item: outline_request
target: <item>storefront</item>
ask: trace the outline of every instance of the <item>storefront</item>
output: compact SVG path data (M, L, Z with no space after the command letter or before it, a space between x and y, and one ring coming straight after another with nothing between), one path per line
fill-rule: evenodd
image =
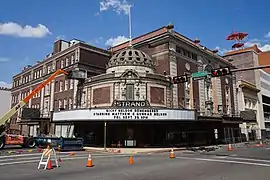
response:
M64 126L67 124L74 125L74 135L78 137L83 137L86 144L93 146L104 146L104 141L107 146L113 146L117 144L127 147L165 146L176 145L184 145L188 144L196 139L196 133L191 133L192 131L199 132L198 130L207 131L207 126L203 123L196 125L198 123L196 119L194 111L186 110L165 109L145 108L114 108L94 109L89 109L55 112L53 116L53 121L55 124L55 129L60 129L57 127ZM188 133L190 137L186 137ZM208 131L212 133L213 136L213 131ZM62 132L61 134L66 134Z

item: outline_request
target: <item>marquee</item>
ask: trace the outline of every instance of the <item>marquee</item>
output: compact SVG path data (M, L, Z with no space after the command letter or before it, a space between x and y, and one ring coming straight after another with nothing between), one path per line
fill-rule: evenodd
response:
M54 112L53 117L53 121L94 121L98 120L103 121L103 120L110 121L128 120L132 121L163 120L177 120L175 121L182 120L195 120L195 112L193 111L186 110L164 109L141 108L123 108L119 109L115 108L109 108L107 109L92 109L74 110L66 111Z

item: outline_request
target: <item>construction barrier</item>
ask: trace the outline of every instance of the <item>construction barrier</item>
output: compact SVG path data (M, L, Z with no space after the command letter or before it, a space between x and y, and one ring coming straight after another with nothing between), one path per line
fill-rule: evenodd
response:
M47 148L43 150L43 152L41 156L41 158L38 165L38 169L40 169L43 164L44 166L44 170L49 169L47 170L53 169L53 166L52 161L56 162L55 163L55 166L58 168L59 167L58 162L58 160L56 156L56 152L55 152L54 148L52 148L48 146Z

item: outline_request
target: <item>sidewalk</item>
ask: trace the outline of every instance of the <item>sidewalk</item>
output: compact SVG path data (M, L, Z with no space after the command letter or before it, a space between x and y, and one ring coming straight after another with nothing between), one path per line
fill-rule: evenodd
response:
M84 147L85 150L88 151L96 152L111 153L132 154L143 153L155 153L170 152L171 150L172 149L175 151L179 151L186 150L186 148L108 148L107 147L105 151L104 148L88 147Z
M170 152L171 150L172 149L175 151L214 151L221 148L226 147L229 145L227 144L220 144L222 145L203 146L197 147L193 147L185 148L187 147L176 148L106 148L106 150L103 149L105 148L89 147L84 147L84 150L88 151L106 153L115 153L128 154L147 153L155 153ZM255 142L244 142L242 143L236 143L231 145L234 147L238 147L238 148L247 146L257 143Z

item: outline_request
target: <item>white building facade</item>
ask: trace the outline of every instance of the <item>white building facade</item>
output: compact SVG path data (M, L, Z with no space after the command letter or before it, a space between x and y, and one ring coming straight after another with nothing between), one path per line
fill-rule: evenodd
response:
M266 129L266 133L268 138L270 137L270 74L264 71L265 70L260 70L260 77L261 87L262 101L264 113L264 120Z
M11 93L10 89L9 89L5 87L0 87L0 101L1 99L0 106L0 117L1 117L10 109L11 103Z

